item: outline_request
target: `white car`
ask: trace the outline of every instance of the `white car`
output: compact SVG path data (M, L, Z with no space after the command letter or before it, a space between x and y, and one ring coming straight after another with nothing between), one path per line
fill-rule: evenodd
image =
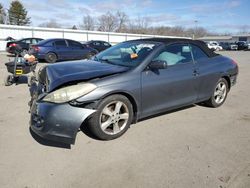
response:
M250 43L248 43L247 46L247 50L250 50Z
M207 42L207 44L208 48L212 49L216 51L224 50L223 49L219 44L219 43L215 41L209 41L211 42Z

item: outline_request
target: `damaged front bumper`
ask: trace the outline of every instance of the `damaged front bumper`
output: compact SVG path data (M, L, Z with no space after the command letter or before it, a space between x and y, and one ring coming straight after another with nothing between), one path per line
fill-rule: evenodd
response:
M30 126L33 132L45 139L51 140L64 143L70 144L74 144L75 142L76 135L80 127L86 118L96 111L95 110L77 107L72 106L67 103L61 104L57 104L44 102L40 102L34 101L31 107L31 113Z

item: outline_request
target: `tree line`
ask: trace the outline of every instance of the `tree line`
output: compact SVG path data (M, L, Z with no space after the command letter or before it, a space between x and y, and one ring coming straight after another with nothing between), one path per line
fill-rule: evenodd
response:
M106 13L98 17L94 17L90 15L84 15L81 23L77 26L75 25L70 28L73 29L81 29L95 31L116 32L127 33L144 34L157 35L161 35L180 36L191 37L195 36L195 38L213 34L208 32L205 28L201 27L195 27L187 28L180 26L168 27L170 26L152 26L152 21L151 23L150 17L139 17L131 19L125 12L119 11L113 12L107 11ZM28 16L28 12L20 1L15 0L11 2L9 9L4 9L1 3L0 6L0 24L21 25L31 25L31 17ZM51 20L43 23L37 26L43 27L58 28L62 28L62 25L52 18Z

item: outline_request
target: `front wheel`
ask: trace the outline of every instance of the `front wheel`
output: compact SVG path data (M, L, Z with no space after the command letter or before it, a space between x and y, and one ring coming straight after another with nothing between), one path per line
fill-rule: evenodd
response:
M220 106L225 102L229 88L228 86L228 82L223 78L221 78L217 83L213 92L213 94L208 101L205 102L208 106L213 107L215 108Z
M109 140L114 139L119 137L125 133L129 127L132 121L133 117L133 110L132 106L130 102L125 96L121 95L113 95L106 98L101 101L97 108L97 111L93 114L91 118L87 120L88 127L91 132L95 136L99 139L104 140Z

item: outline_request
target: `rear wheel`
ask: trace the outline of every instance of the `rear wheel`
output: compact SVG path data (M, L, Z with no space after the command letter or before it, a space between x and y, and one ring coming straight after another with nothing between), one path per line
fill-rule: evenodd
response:
M57 60L57 55L54 53L52 52L50 52L46 54L45 59L48 63L55 63Z
M89 59L95 55L95 53L91 52L92 53L88 53L86 56L86 59Z
M125 133L129 127L132 121L133 117L133 110L132 106L130 102L125 96L121 95L113 95L106 98L101 101L97 108L97 110L88 121L87 123L90 131L98 138L104 140L109 140L114 139L119 137Z
M215 108L220 106L225 102L229 88L228 86L228 82L223 78L221 78L217 83L215 88L213 94L209 100L204 103L208 105L208 106L213 107Z

